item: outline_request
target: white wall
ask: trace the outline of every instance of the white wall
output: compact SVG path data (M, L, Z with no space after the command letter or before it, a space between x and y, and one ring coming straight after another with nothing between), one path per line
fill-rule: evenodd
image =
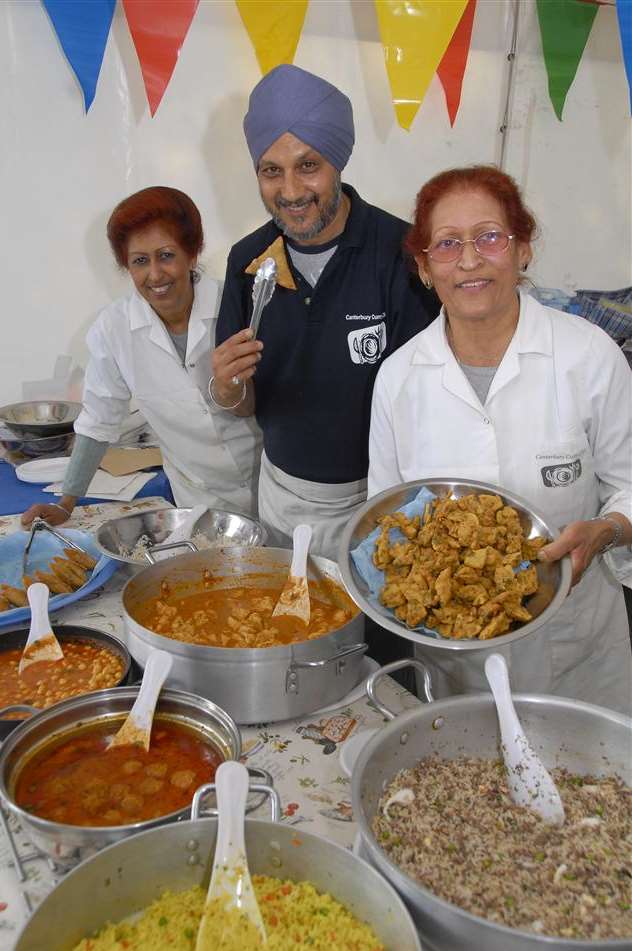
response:
M128 280L114 268L105 237L105 223L114 205L125 195L151 184L171 184L189 193L200 207L206 228L205 264L211 275L222 276L228 246L265 220L240 126L249 92L260 76L254 53L232 0L201 0L173 77L155 118L150 117L137 60L120 3L116 10L93 106L85 117L80 92L39 0L5 0L0 5L0 256L2 279L0 374L0 403L21 399L21 381L50 377L55 355L64 351L85 363L84 335L98 308L126 290ZM521 183L542 227L532 275L544 286L613 288L631 284L629 103L614 7L601 7L560 124L548 99L534 0L520 0L518 52L505 166ZM479 0L461 107L454 130L450 128L440 84L434 80L409 134L397 125L391 104L373 4L367 0L311 0L294 63L324 75L351 95L358 142L345 176L370 201L407 218L417 189L429 176L447 166L499 159L512 13L510 0Z

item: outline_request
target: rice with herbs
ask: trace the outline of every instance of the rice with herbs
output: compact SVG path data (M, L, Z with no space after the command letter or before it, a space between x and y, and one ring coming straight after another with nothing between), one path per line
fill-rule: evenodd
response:
M312 951L386 951L369 926L361 922L329 894L319 892L308 882L295 883L254 874L253 884L268 936L267 951L293 951L297 948L307 947ZM166 892L143 912L140 919L132 923L108 924L93 937L84 938L73 951L193 951L206 896L201 886L181 893ZM261 948L258 943L249 944L242 940L239 945L241 951Z
M560 827L546 824L534 811L518 806L511 800L503 761L476 758L442 759L436 755L427 757L413 768L400 771L384 791L371 827L382 849L401 870L439 897L492 922L543 935L598 940L632 937L632 790L615 777L575 776L560 768L551 771L565 808L565 823Z

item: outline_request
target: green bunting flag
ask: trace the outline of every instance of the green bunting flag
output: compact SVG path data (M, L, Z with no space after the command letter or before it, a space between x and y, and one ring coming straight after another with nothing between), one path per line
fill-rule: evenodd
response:
M537 0L537 8L542 41L544 59L548 77L549 94L556 114L560 122L567 94L573 81L599 7L594 3L587 3L582 0Z

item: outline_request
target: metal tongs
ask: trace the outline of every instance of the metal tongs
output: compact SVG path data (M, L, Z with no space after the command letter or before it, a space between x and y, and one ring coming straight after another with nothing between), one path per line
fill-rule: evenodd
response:
M254 279L252 295L253 301L253 310L249 326L252 331L253 339L256 338L263 309L270 302L276 286L277 272L277 265L275 261L272 257L267 257L257 270Z
M88 552L68 538L48 525L47 521L37 516L33 521L30 532L30 535L24 550L22 558L22 578L26 573L26 567L28 556L37 532L44 530L50 533L63 543L66 547L70 547L90 557Z

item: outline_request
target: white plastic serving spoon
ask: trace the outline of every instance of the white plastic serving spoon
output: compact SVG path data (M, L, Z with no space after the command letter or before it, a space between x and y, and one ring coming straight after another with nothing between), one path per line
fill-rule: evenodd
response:
M228 761L220 764L215 776L218 816L217 837L211 879L198 932L195 951L214 951L219 947L228 951L241 948L246 943L249 948L258 933L262 947L267 943L267 935L250 876L245 848L244 824L249 778L247 768L237 761ZM249 935L230 934L231 926L239 922L239 915L247 917ZM224 930L218 946L217 941L223 925ZM251 942L245 942L243 937L248 937ZM225 922L222 910L226 913Z
M501 734L503 756L507 770L510 795L516 804L532 809L540 815L545 822L560 825L564 822L564 808L555 783L531 746L518 719L512 699L506 662L502 655L493 652L485 661L485 673L495 701Z
M307 580L307 557L312 535L312 527L306 524L300 524L295 527L293 534L293 555L289 575L272 614L273 617L288 615L296 616L308 626L310 618L310 607L309 592Z
M140 689L135 702L123 724L108 745L108 749L118 746L129 745L138 745L149 751L151 731L155 709L159 694L172 666L172 655L163 650L152 650L149 655L146 664Z
M29 634L18 667L19 676L32 664L41 661L56 661L62 659L64 655L60 645L52 630L48 612L49 587L40 581L30 585L27 590L27 595L31 611L31 618Z

